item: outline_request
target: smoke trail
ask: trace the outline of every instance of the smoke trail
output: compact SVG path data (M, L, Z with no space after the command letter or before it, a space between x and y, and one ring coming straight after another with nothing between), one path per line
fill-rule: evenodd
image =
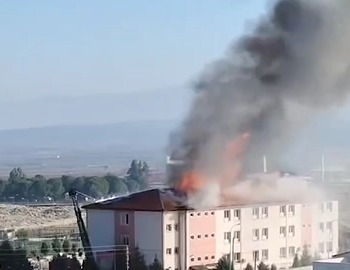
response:
M176 140L169 141L173 158L184 160L190 167L197 162L199 169L214 172L221 170L219 157L225 144L244 132L250 133L251 137L243 163L246 171L262 170L262 154L268 154L270 167L278 162L279 153L286 149L289 139L299 133L297 129L316 113L342 104L350 91L350 34L350 1L344 0L281 0L276 2L266 16L261 19L253 31L246 34L231 46L223 58L215 62L204 71L196 82L194 88L197 94L189 114L177 132Z

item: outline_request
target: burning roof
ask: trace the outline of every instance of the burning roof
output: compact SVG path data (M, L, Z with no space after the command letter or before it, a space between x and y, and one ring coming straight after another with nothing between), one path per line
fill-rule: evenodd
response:
M135 193L125 196L106 200L83 206L82 208L87 209L113 210L130 211L171 211L194 210L195 208L191 206L190 198L186 193L173 188L166 188L164 189L151 189ZM210 207L202 210L206 210L225 207L240 207L249 205L266 204L281 204L292 203L288 201L288 197L284 198L283 200L279 198L271 199L267 197L259 199L243 196L223 196L220 204L214 207Z

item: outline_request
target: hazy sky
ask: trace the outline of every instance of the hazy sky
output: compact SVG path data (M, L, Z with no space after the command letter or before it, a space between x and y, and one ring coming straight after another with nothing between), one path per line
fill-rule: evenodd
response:
M204 64L213 60L222 54L229 43L242 31L247 20L256 18L266 7L266 0L176 0L172 1L158 0L144 0L124 1L106 0L102 1L90 0L61 0L57 1L18 0L14 1L0 1L0 33L1 37L0 64L0 99L4 101L10 99L25 99L61 95L78 95L102 92L107 93L147 90L185 84L201 69Z

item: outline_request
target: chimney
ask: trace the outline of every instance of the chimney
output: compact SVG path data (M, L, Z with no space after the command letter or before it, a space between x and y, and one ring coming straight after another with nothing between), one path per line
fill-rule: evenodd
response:
M266 175L267 171L267 160L265 154L263 157L263 173L265 173Z

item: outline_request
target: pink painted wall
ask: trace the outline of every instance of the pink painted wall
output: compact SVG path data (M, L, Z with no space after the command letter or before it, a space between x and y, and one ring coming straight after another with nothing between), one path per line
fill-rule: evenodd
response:
M212 215L210 211L202 212L192 212L194 216L188 215L189 232L189 241L188 256L190 256L189 265L198 265L215 263L216 261L215 257L212 259L216 252L216 240L215 236L216 228L216 224L215 215ZM191 260L192 257L195 260Z
M302 226L301 230L301 242L304 247L304 245L308 246L312 244L312 205L304 204L303 206L302 204L301 215L301 222Z
M117 245L122 243L121 235L129 235L130 239L129 244L131 250L136 247L135 246L135 221L134 212L130 211L129 212L115 211L115 238L116 236L115 242ZM129 224L127 225L123 225L121 221L121 216L126 213L129 215Z
M98 265L102 268L105 269L111 269L115 268L113 267L115 263L115 252L109 252L105 251L107 252L97 252L96 256Z

